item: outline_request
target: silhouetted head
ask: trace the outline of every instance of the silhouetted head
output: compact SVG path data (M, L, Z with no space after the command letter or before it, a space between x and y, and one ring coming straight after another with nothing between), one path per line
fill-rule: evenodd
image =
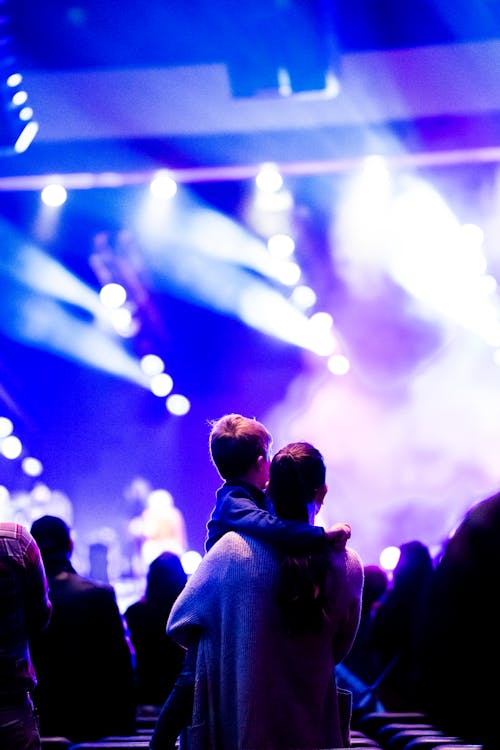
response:
M379 601L388 589L389 585L389 578L387 573L384 569L377 565L365 565L364 570L363 605L363 609L370 609L374 603Z
M73 544L69 527L61 518L50 515L45 515L34 521L31 527L31 533L39 547L43 558L50 557L61 556L70 557L73 550Z
M182 565L180 558L174 553L169 551L165 551L152 561L149 567L147 575L146 594L146 600L151 603L156 604L165 604L170 606L177 597L186 583L187 577Z
M393 575L393 587L409 589L426 585L433 571L433 562L428 546L417 540L400 544L400 556Z

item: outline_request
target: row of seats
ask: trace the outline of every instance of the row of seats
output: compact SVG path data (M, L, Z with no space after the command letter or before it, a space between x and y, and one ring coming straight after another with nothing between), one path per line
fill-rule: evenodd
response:
M386 750L482 750L482 746L469 744L464 741L459 737L447 735L434 725L425 714L418 712L372 712L362 716L357 720L356 728L377 743L377 746Z
M482 750L482 746L464 743L459 737L447 736L432 724L424 714L419 712L375 712L365 714L357 720L351 731L351 747L357 750L418 750ZM42 738L42 750L136 750L149 747L149 742L156 718L151 716L142 717L138 716L136 734L126 737L107 737L97 741L73 744L65 738Z

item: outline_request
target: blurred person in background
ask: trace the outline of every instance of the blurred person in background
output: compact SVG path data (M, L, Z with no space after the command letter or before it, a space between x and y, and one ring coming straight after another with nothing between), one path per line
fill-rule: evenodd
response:
M422 620L426 613L427 599L434 572L434 563L429 548L422 541L415 540L400 544L400 555L393 573L392 581L374 613L372 625L371 641L381 678L377 694L386 711L417 711L417 695L415 689L416 670L418 666L417 650L421 634Z
M428 600L419 653L418 694L419 702L434 722L447 733L460 736L470 743L483 745L483 750L498 750L500 746L500 729L498 703L498 682L500 675L500 652L498 598L500 587L500 491L474 505L465 515L455 532L445 544L437 564Z
M39 548L30 533L21 525L9 522L0 523L0 749L5 750L39 750L41 746L39 724L33 702L33 694L37 679L30 652L30 641L48 625L52 608L48 596L48 585Z
M376 682L380 675L379 662L373 648L372 637L373 620L376 610L389 586L389 576L383 568L377 565L365 565L364 570L364 582L360 623L354 643L349 653L336 668L338 684L353 693L353 715L358 717L366 712L383 710L383 706L377 696L377 687Z
M110 585L93 581L78 574L71 563L73 544L69 526L60 518L46 514L32 523L31 532L40 549L46 570L53 609L50 625L38 638L34 639L32 653L38 680L35 696L40 715L40 729L43 736L63 736L74 742L92 741L107 735L129 735L135 730L135 710L132 654L126 638L124 625L118 606L114 589Z
M182 566L179 556L173 552L165 551L150 564L147 575L145 592L141 599L128 606L124 614L135 653L136 699L137 706L162 706L170 692L181 668L185 652L166 632L166 625L173 603L182 590L187 580L187 576Z

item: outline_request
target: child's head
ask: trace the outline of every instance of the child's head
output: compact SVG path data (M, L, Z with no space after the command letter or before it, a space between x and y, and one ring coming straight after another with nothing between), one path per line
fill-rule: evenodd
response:
M260 473L265 481L259 482L263 489L267 482L270 450L272 443L272 437L263 424L254 419L248 418L238 414L228 414L211 423L211 430L209 440L209 446L211 459L221 477L227 481L246 478L260 466Z

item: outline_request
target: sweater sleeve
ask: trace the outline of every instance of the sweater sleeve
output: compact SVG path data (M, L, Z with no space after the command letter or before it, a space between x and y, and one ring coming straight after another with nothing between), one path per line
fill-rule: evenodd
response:
M303 555L325 550L326 536L323 527L313 526L306 522L286 520L281 519L264 509L259 508L251 498L236 495L231 493L216 508L208 525L208 535L205 548L209 550L222 535L228 531L234 531L247 534L255 538L273 545L282 552L292 555Z
M347 558L347 564L346 568L347 576L347 596L346 609L342 624L338 631L334 641L334 654L335 662L339 663L345 658L352 648L359 626L361 612L362 594L364 582L364 573L362 561L357 552L351 549L346 550Z
M213 605L213 598L217 590L217 563L212 562L214 555L211 553L204 556L196 570L191 576L175 601L173 605L167 622L166 629L167 634L183 647L188 648L198 642L200 633L206 625L205 613L210 612Z

